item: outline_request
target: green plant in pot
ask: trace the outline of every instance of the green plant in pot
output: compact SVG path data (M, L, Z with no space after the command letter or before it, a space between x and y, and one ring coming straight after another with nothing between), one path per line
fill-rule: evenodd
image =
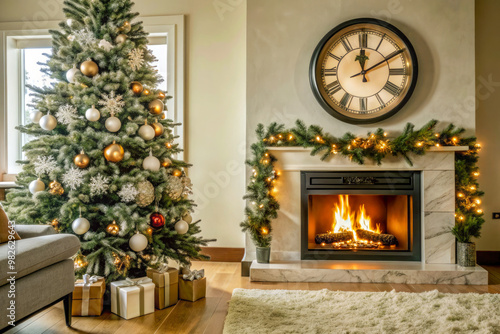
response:
M457 245L457 261L460 266L467 267L471 267L476 265L476 260L475 243L470 240L473 238L479 238L482 225L484 223L484 219L480 217L468 216L461 221L457 222L455 226L451 229L451 233L455 236L458 242Z

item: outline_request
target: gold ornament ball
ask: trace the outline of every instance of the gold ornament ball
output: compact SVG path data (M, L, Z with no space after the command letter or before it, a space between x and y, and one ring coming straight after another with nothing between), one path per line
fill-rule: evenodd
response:
M168 167L172 165L172 161L169 158L165 158L162 164L163 167Z
M130 22L126 21L124 23L119 29L121 32L128 33L131 31L131 26Z
M176 177L180 177L182 175L182 171L177 169L175 169L172 174L172 175Z
M154 115L158 115L162 113L164 109L164 105L162 101L158 99L154 100L149 103L149 112Z
M160 120L161 118L162 120L166 118L165 112L164 114L163 112L160 116Z
M137 189L138 193L136 197L136 203L141 207L145 207L151 204L154 200L155 195L154 191L155 191L153 184L148 181L144 181L137 184Z
M120 228L119 227L114 220L113 222L106 227L106 232L110 234L111 235L116 236L119 232Z
M144 89L143 91L143 95L147 95L146 96L150 94L150 90L148 89Z
M115 38L115 42L118 44L121 44L125 42L127 40L127 36L124 34L120 34Z
M76 155L74 159L74 162L76 166L82 169L86 168L89 164L90 163L90 159L88 155L85 154L83 150L82 150L80 154Z
M157 98L161 100L165 99L166 96L164 92L160 91L159 91L157 95Z
M107 146L104 150L104 155L107 161L114 162L119 162L123 159L124 155L124 150L122 146L113 141L113 143Z
M99 69L97 64L93 61L89 59L81 64L80 67L80 71L85 75L88 77L93 77L99 73Z
M52 226L56 228L59 224L58 220L57 219L53 219L51 223Z
M131 88L134 94L138 95L142 93L144 89L142 84L141 83L137 81L133 81L130 85Z
M150 125L154 128L155 133L155 137L161 136L164 132L164 126L160 123L156 122Z
M53 195L60 195L64 194L64 190L60 183L55 180L49 184L49 193Z

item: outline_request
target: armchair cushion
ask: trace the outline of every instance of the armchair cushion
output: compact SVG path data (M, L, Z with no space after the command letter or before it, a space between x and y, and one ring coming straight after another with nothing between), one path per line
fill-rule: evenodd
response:
M53 234L19 240L15 243L15 270L8 270L8 253L7 244L0 245L0 280L0 286L6 284L8 276L7 272L13 271L17 272L16 278L20 278L46 267L69 258L75 254L81 246L79 240L76 236L68 234Z
M9 241L9 237L11 230L11 225L9 220L1 204L0 205L0 244L4 243L8 241ZM20 238L18 234L15 230L13 234L15 240L19 240Z
M54 228L50 225L17 225L16 223L15 228L17 232L22 239L30 238L47 235L52 235L57 233Z

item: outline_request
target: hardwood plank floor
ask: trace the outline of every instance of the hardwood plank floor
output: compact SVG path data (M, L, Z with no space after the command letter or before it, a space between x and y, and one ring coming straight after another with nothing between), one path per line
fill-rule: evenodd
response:
M446 293L500 293L500 266L482 266L489 271L489 286L439 285L374 284L350 283L290 283L250 282L248 278L240 277L240 263L195 262L192 266L196 269L204 268L207 279L207 291L206 298L196 302L179 301L175 306L162 310L157 310L152 314L129 320L125 320L107 310L99 317L74 317L72 329L65 326L62 302L41 311L19 323L15 328L8 329L7 334L21 334L100 333L104 334L181 333L214 334L222 333L224 321L228 308L228 303L234 288L274 289L301 290L316 290L325 289L347 291L388 291L419 292L435 290Z

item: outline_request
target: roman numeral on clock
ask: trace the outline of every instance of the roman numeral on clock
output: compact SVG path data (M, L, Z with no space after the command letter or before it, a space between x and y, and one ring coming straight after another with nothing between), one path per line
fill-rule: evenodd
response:
M367 98L365 97L361 97L360 99L359 97L359 102L360 110L362 111L366 111L367 109Z
M349 107L352 100L352 95L346 92L342 98L340 102L340 103L343 107L347 108Z
M405 69L403 68L393 68L389 69L389 75L405 75Z
M359 43L361 48L367 48L367 39L368 35L365 33L363 32L359 34Z
M352 50L352 47L348 39L344 38L342 38L341 41L342 44L346 50L348 52Z
M382 99L378 93L376 93L375 96L380 105L380 106L384 106L385 104Z
M337 74L337 68L335 67L328 69L323 69L323 75L326 76L336 76Z
M384 39L386 35L385 33L381 38L381 39L375 50L378 51L379 48L384 40Z
M338 81L336 80L327 85L327 90L329 95L332 95L341 90L341 87Z
M328 55L338 61L342 60L341 59L341 57L339 57L330 52L328 52Z
M383 88L385 90L389 93L395 96L399 94L400 90L400 88L396 85L393 83L389 81L387 81L387 82Z

